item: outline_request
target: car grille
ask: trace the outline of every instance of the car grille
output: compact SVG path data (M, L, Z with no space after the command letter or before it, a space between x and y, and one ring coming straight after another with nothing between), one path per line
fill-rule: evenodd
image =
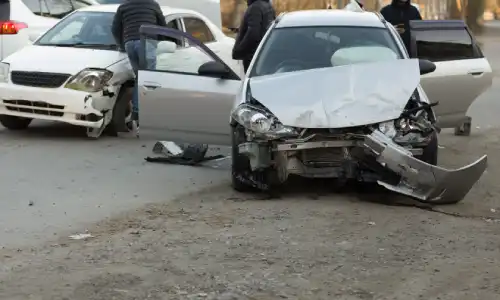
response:
M65 106L61 105L54 105L39 101L15 100L3 100L3 104L5 105L7 110L12 111L27 113L42 115L51 116L62 117L64 114L63 109L64 111Z
M302 161L305 165L313 167L340 166L345 157L344 150L343 148L318 148L314 149L310 149L302 151Z
M49 73L41 72L32 72L16 71L12 71L11 76L11 80L14 84L27 86L49 88L56 88L61 86L70 76L70 74Z

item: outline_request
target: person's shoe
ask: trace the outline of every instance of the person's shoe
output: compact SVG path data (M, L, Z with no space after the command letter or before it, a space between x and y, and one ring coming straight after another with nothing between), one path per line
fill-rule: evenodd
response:
M139 121L137 120L135 121L133 121L133 131L138 139L139 137Z
M131 117L131 121L129 121L126 125L129 130L129 132L133 133L137 136L135 137L139 137L139 126L138 113L133 112Z

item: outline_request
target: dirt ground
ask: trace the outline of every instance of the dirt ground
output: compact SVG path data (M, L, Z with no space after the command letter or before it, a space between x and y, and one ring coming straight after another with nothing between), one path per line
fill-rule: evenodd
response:
M310 186L273 200L233 193L227 184L182 197L173 202L151 206L98 224L88 230L94 237L87 240L70 240L65 234L55 241L37 248L0 250L0 299L86 300L137 299L342 299L454 299L497 299L500 292L499 237L500 208L498 179L500 175L499 160L500 140L496 130L476 132L469 138L441 134L442 165L455 166L473 161L483 152L489 155L489 170L462 204L438 208L445 213L427 211L420 208L388 205L401 198L388 194L350 193L342 194L328 193L320 187Z

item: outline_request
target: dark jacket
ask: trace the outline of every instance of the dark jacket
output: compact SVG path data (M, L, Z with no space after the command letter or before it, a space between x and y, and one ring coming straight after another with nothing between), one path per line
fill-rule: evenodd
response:
M128 41L140 39L139 29L141 25L155 25L166 26L165 18L158 3L154 0L128 0L120 5L115 15L112 26L112 32L117 44L123 46Z
M404 32L400 33L404 43L407 49L409 49L410 42L411 38L409 24L410 20L423 20L417 8L412 5L410 0L403 4L402 4L397 0L393 0L392 3L382 8L380 12L384 18L394 26L404 28Z
M274 9L268 0L247 0L248 6L240 26L238 35L235 42L232 54L233 59L246 61L247 62L251 61L254 54L268 28L275 18L276 14Z

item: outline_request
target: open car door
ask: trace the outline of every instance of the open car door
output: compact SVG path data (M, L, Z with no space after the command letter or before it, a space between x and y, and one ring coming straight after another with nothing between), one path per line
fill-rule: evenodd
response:
M422 76L421 81L422 86L431 102L440 102L435 108L439 126L443 128L454 128L462 125L467 119L466 114L469 107L475 99L487 90L492 84L493 75L491 67L465 23L460 20L420 20L410 22L410 28L412 39L410 52L412 57L427 59L435 63L437 68L435 72Z
M239 76L208 48L195 38L186 33L173 29L155 26L142 26L141 31L140 67L138 74L139 96L139 105L141 137L154 138L158 140L203 144L230 145L231 140L229 122L230 113L234 105L236 94L240 91L241 83ZM183 40L182 47L176 47L174 41Z

